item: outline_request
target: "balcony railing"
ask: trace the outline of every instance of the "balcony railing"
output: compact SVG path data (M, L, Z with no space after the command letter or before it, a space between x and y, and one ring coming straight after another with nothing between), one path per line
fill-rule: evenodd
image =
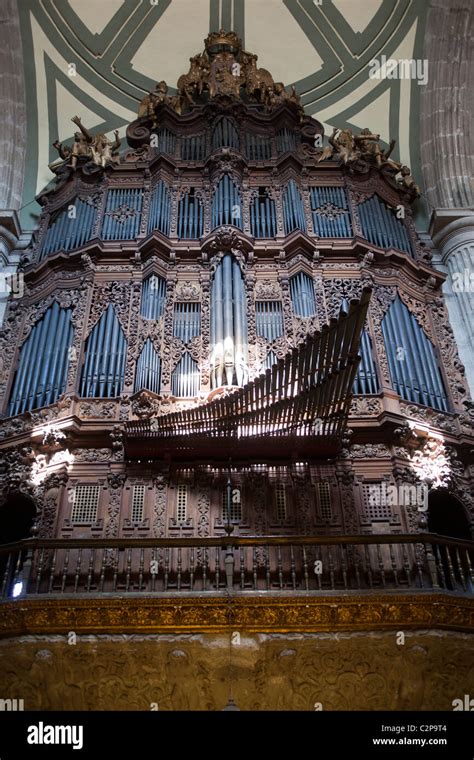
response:
M421 591L443 590L472 595L474 591L474 542L454 539L433 534L392 534L327 537L286 536L161 539L31 539L0 547L0 591L2 600L35 595L125 593L150 594L244 592L316 593L320 592Z

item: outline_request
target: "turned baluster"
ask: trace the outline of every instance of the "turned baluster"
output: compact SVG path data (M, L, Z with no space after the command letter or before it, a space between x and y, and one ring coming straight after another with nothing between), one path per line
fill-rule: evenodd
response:
M305 586L305 590L309 590L309 583L308 564L307 559L306 548L304 544L302 547L303 566L303 570Z
M398 577L397 564L394 551L393 546L392 544L389 544L389 548L391 564L393 577L395 586L399 585Z
M100 569L99 585L99 589L102 594L104 590L105 580L105 570L106 566L105 562L106 556L106 550L104 547L102 550Z
M126 572L125 591L128 592L130 588L131 575L132 563L132 548L128 548L127 553L126 568Z
M57 550L55 549L54 548L53 553L52 560L50 568L50 576L48 588L48 593L52 593L53 589L54 577L56 565L57 557Z
M74 589L74 593L77 593L79 584L81 567L82 559L82 548L81 546L78 550L78 554L77 558L75 576Z
M380 573L380 577L382 585L385 589L386 583L384 564L380 544L377 543L376 546L378 562L379 569Z
M194 585L194 580L195 564L194 547L190 547L190 589L192 592Z
M279 588L283 590L283 572L282 557L281 548L279 545L277 548L277 560L278 568Z
M63 568L61 586L61 593L64 593L66 584L67 575L69 560L69 554L70 550L66 548L64 557Z
M294 545L290 545L290 556L291 570L292 586L293 590L296 590L296 565L295 560Z
M412 586L410 566L409 558L408 557L407 548L405 544L400 545L402 546L403 569L406 577L408 587Z
M95 557L95 549L91 548L90 551L89 563L88 567L87 584L86 589L89 593L90 592L92 583L93 575L93 569Z
M140 551L139 567L138 584L138 591L141 591L143 582L144 568L144 548L142 547L141 546Z
M10 575L11 559L12 555L9 553L7 556L7 560L3 578L2 587L2 597L5 598L8 593L8 579ZM37 594L39 587L37 579Z
M112 588L113 592L116 592L117 588L118 575L119 559L119 548L117 548L113 554L113 577Z
M164 555L164 591L166 592L168 589L169 572L170 564L170 548L165 546Z
M177 590L180 591L181 589L181 585L182 563L182 548L178 546L177 551Z
M369 588L373 589L373 580L370 553L367 544L365 544L364 549L366 564L367 571L368 583Z

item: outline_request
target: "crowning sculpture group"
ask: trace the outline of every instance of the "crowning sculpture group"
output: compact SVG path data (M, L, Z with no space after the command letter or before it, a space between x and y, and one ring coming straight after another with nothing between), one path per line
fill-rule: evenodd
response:
M164 105L181 114L193 107L216 97L240 98L247 102L256 104L270 111L284 105L295 108L301 122L305 116L304 110L294 86L289 93L282 82L275 82L267 69L257 67L258 56L241 49L241 42L235 33L222 30L209 34L206 39L204 52L191 57L189 71L178 78L176 96L168 95L168 84L164 81L158 82L153 91L147 94L139 104L138 118L151 123L152 130L159 126L159 109ZM356 135L349 128L339 129L335 127L327 145L320 153L317 162L332 158L339 159L353 171L366 170L369 165L398 177L398 183L411 202L420 196L420 191L408 167L390 157L396 142L392 139L387 149L381 148L379 135L366 128ZM104 133L91 134L76 115L72 120L80 129L75 133L73 146L64 145L57 140L53 144L61 157L49 166L60 181L64 181L79 165L87 175L120 161L119 150L121 143L116 129L114 142L110 141Z

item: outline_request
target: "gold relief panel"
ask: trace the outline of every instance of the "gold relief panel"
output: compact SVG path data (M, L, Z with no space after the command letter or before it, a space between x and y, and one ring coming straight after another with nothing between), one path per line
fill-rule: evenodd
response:
M298 599L278 596L256 597L234 596L230 605L228 596L196 597L148 597L73 599L29 599L3 604L0 622L0 637L30 634L63 634L73 630L79 633L144 633L220 632L228 630L229 625L251 632L315 632L393 630L398 629L447 629L474 632L474 599L430 593L422 596L381 594L362 596L304 596Z

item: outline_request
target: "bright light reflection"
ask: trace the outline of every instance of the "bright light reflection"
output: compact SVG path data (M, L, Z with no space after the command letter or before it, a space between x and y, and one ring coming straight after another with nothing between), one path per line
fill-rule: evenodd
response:
M14 584L12 592L12 597L15 598L21 595L23 588L23 581L16 581Z

